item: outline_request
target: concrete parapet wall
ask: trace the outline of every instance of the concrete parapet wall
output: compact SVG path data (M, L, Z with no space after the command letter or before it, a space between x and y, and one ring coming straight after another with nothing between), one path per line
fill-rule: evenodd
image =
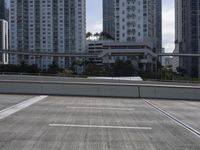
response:
M150 98L171 99L196 100L200 100L200 86L190 86L162 85L144 84L112 83L90 82L62 82L54 81L56 82L50 81L16 81L0 80L0 93L5 94L34 94L49 95L53 95L88 96L98 96L113 97L136 98Z
M59 95L64 95L85 96L96 96L117 97L139 97L138 91L137 87L124 86L120 86L112 85L113 84L108 85L100 84L102 85L97 84L81 83L55 83L49 82L51 83L43 82L26 82L6 81L1 81L0 84L0 93L13 94L38 94Z
M166 99L174 99L191 100L200 100L200 88L195 88L189 87L191 88L183 87L161 87L163 86L157 87L158 86L154 87L153 86L149 87L141 86L140 89L141 97L146 98Z

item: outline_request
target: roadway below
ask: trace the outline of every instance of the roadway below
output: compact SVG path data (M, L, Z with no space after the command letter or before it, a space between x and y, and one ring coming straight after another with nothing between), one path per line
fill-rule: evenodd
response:
M5 106L16 111L0 120L0 149L3 150L78 150L159 150L200 150L200 137L189 130L188 130L175 121L155 109L143 99L106 98L84 97L53 96L43 97L39 96L13 95L0 95L0 106L6 102L10 104ZM158 107L163 109L175 117L179 119L193 128L200 131L199 125L200 115L200 102L159 100L146 99ZM0 116L11 110L3 108L0 112ZM16 99L20 99L17 103L17 107L11 107L12 103L16 105ZM20 107L27 103L30 103L25 107ZM15 96L15 103L13 100Z

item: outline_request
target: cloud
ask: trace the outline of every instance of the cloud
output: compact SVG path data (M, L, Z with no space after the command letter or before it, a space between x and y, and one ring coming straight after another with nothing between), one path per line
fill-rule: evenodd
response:
M96 21L96 22L88 24L87 27L87 32L95 33L98 32L102 32L102 22L100 21Z
M102 30L102 18L103 20L102 15L102 0L89 0L85 1L87 2L87 17L86 15L87 21L87 32L93 32L91 33L101 32Z

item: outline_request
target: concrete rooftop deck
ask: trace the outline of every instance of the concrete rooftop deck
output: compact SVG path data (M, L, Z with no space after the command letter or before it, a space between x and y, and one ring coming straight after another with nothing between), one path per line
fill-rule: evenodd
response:
M197 134L200 132L200 102L188 101L178 101L162 100L110 98L66 97L50 96L46 97L25 95L0 95L0 149L3 150L84 150L200 150L200 135ZM180 124L180 122L185 124L198 133L196 133ZM169 114L177 120L171 118L159 110L159 109Z

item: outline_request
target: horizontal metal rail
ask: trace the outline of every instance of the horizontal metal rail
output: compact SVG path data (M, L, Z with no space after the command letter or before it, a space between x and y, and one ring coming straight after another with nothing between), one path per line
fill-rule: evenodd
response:
M20 55L24 55L41 56L46 56L63 57L96 57L94 58L101 56L96 54L82 53L69 53L71 52L67 53L53 52L29 52L21 51L5 50L0 50L0 53L15 54ZM161 57L167 56L182 57L200 57L200 52L199 54L183 53L158 53L160 54L155 54L156 56ZM132 55L140 55L143 53L134 53ZM117 54L117 52L115 52L114 55L118 55L121 53ZM130 53L128 54L131 55Z
M42 56L47 56L62 57L98 57L98 56L94 54L84 53L68 53L52 52L28 52L18 51L4 50L0 50L1 53L14 54L20 55L24 55L39 56L37 57Z
M186 53L160 53L156 55L161 56L168 56L181 57L200 57L200 54L196 54Z

